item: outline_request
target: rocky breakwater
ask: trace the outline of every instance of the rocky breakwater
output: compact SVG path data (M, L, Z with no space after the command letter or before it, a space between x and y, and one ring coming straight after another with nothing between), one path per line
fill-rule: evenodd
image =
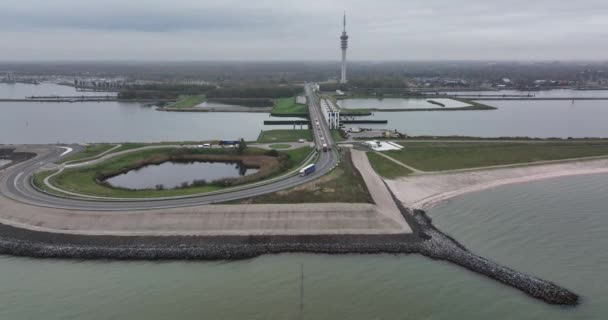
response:
M207 237L185 236L104 236L50 233L18 228L0 224L0 254L41 258L100 259L133 260L230 260L251 258L265 254L292 253L356 254L408 254L417 253L433 259L448 261L513 287L535 298L540 299L550 304L563 305L577 305L580 298L574 293L553 283L514 270L473 254L455 240L434 227L430 218L422 210L411 210L400 207L401 211L413 230L413 234L389 235L335 235L251 236L211 236Z
M535 298L540 299L550 304L563 305L577 305L579 301L578 295L558 285L531 275L525 274L501 265L472 253L454 239L443 233L433 226L430 218L421 210L413 210L410 215L416 222L419 227L420 236L428 239L419 243L419 253L433 259L444 260L454 263L472 271L476 272L515 288Z

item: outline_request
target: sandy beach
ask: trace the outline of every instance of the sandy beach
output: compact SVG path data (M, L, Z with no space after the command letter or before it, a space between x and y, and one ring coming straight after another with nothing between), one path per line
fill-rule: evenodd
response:
M608 174L608 159L601 159L597 160L576 161L515 167L484 169L469 171L464 171L424 174L385 181L394 194L406 207L427 209L451 198L464 194L483 190L509 184L523 183L532 181L566 176L596 174Z

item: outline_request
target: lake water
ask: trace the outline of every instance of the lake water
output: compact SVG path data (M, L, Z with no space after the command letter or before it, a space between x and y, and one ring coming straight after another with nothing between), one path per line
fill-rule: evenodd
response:
M341 108L354 109L370 108L373 109L419 109L423 108L427 109L444 108L460 108L470 106L469 104L451 99L442 98L428 99L407 99L395 98L373 99L367 99L356 98L350 99L338 100L338 104ZM444 104L445 107L427 102L431 100Z
M524 319L604 319L608 311L608 273L603 269L608 263L608 199L608 174L554 179L520 185L512 185L458 197L431 210L430 214L437 225L475 252L504 264L564 285L582 296L582 304L574 309L550 306L526 296L520 292L456 266L415 255L356 255L338 256L289 254L265 256L250 260L227 262L124 262L52 260L37 260L0 256L0 305L0 319L132 319L136 320L175 319L426 319L442 320L463 319ZM300 316L300 264L304 266L303 316Z
M469 96L476 95L489 95L493 96L500 95L531 95L538 98L545 98L552 97L550 98L571 97L608 97L608 90L583 90L561 89L557 89L555 90L531 91L505 90L495 91L467 91L445 92L447 94L465 95Z
M0 103L0 144L15 143L44 143L133 142L186 141L196 141L221 139L236 140L242 138L249 140L256 140L261 130L282 129L290 129L294 126L265 126L262 121L274 119L289 120L293 118L272 118L266 113L200 113L166 112L157 111L152 107L137 103L108 102L47 103L27 102L18 103Z
M157 185L161 184L167 189L178 187L184 182L189 184L196 180L204 179L208 182L223 178L236 178L247 175L256 173L258 169L248 168L244 167L241 163L215 162L167 162L157 165L149 165L105 180L113 186L130 189L154 189Z
M292 129L292 125L264 126L263 120L300 120L296 118L274 118L265 113L199 113L161 112L139 103L101 102L51 103L26 102L22 103L0 103L0 144L15 143L58 143L193 141L221 139L240 139L255 140L261 130L282 129ZM605 121L608 117L608 101L511 101L484 101L500 109L487 111L413 112L375 112L371 119L389 119L388 125L359 125L365 127L395 129L410 135L461 135L490 137L507 136L552 137L608 137L608 126ZM0 97L7 96L14 86L22 89L18 95L59 94L74 94L75 88L53 85L0 84ZM588 96L608 95L608 91L572 91L584 93ZM382 104L394 99L383 99ZM65 92L56 90L70 90Z
M23 99L32 96L100 96L115 96L117 92L100 92L78 91L73 87L54 84L55 83L42 83L38 85L26 84L19 83L13 84L0 83L0 99Z
M374 112L373 116L360 118L378 119L389 120L387 125L376 125L362 124L357 126L369 128L395 129L409 135L455 135L493 137L510 136L549 137L608 137L608 123L604 120L608 118L608 101L563 101L479 101L498 108L494 110L464 111L408 112Z

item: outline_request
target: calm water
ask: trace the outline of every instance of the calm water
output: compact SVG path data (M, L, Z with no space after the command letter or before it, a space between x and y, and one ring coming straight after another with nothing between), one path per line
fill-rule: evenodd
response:
M604 319L608 313L608 274L604 270L608 262L608 201L605 196L608 191L608 175L563 178L505 187L458 197L430 211L435 223L474 251L502 263L556 282L570 288L583 296L582 306L572 309L549 306L530 298L515 290L450 264L431 260L420 256L359 255L343 256L311 255L278 255L237 262L126 262L41 260L1 257L0 319L231 319L300 319L300 263L305 267L303 319L554 319Z
M157 111L152 107L136 103L108 102L49 103L0 103L0 111L3 115L0 119L0 144L15 143L47 143L122 142L196 141L220 139L234 140L239 139L256 140L261 130L288 129L293 126L264 126L262 121L273 119L267 113L199 113L165 112ZM280 120L290 120L290 118L280 118Z
M108 95L113 96L117 94L116 92L97 92L77 91L74 87L58 85L51 83L42 83L38 85L15 83L17 84L10 84L0 83L0 99L23 99L32 96L84 96L106 96Z
M222 178L237 178L241 176L257 173L258 169L248 168L239 163L215 162L167 162L157 165L149 165L105 180L113 186L131 189L154 189L157 185L161 184L168 189L177 187L185 182L190 184L195 180L199 180L203 179L209 182Z
M138 103L103 102L55 103L29 103L0 103L0 144L15 143L38 143L129 142L192 141L220 139L240 139L255 140L261 130L290 129L294 126L264 126L262 121L271 119L286 120L298 120L290 118L273 118L265 113L190 113L160 112ZM360 125L366 127L395 129L410 135L460 135L494 137L501 136L562 137L608 137L608 126L604 120L608 118L608 101L544 101L487 101L500 109L491 111L413 112L375 112L371 119L389 119L388 125ZM50 84L34 85L17 84L13 85L0 84L0 96L10 96L10 91L21 87L19 95L74 94L75 88ZM569 91L587 96L608 96L608 91ZM553 90L534 94L556 94L563 91ZM383 104L393 100L408 101L400 99L383 99Z
M480 101L499 108L497 110L434 112L376 112L369 118L389 120L387 125L376 125L362 124L361 127L396 129L409 135L458 135L492 137L509 136L554 137L608 137L608 125L604 119L608 119L608 101L577 101L573 103L569 101Z
M534 91L501 90L499 91L474 91L452 92L447 92L447 94L470 95L532 95L539 98L542 97L608 97L608 90L581 90L561 89L556 90Z
M429 99L400 99L396 98L374 99L363 99L357 98L353 99L338 100L338 105L343 108L357 109L361 108L384 109L412 109L425 108L429 109L436 108L457 108L466 107L470 105L453 99L437 98L432 100L446 105L443 107L428 102Z
M234 140L242 138L249 140L256 140L261 130L282 129L290 129L294 126L263 126L263 120L275 119L264 113L195 113L161 112L152 107L137 103L107 102L47 103L31 102L8 103L0 101L0 144L51 143L135 142L194 141L224 139ZM72 87L44 83L40 85L16 84L0 84L0 98L21 98L34 95L80 95L84 94L103 95L108 93L90 92L78 92ZM278 120L302 120L294 118L278 118Z

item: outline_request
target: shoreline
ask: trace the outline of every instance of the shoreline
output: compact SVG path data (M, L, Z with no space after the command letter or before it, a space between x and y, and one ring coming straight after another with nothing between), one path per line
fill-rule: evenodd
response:
M592 169L584 171L574 171L551 174L542 174L525 178L518 178L499 180L492 183L485 184L459 190L459 191L443 193L429 198L424 199L414 204L414 208L427 209L432 208L452 198L467 194L491 189L506 185L518 184L522 183L538 181L571 176L580 176L596 174L608 174L608 168L604 169Z
M22 229L0 224L0 254L24 257L52 259L85 259L162 261L173 260L240 260L253 258L267 254L298 253L342 255L347 254L419 254L434 260L446 261L514 288L529 296L553 305L577 306L580 302L577 294L552 282L519 272L474 254L454 239L438 230L424 211L407 209L398 203L402 215L412 227L413 234L373 235L306 235L274 236L90 236L58 234Z
M563 177L597 174L608 174L608 159L598 159L600 160L573 161L553 164L522 166L510 168L493 168L456 172L435 173L423 175L406 177L393 180L386 180L389 187L396 195L398 200L408 207L427 210L450 199L467 194L491 189L502 186ZM414 189L423 190L416 193Z

